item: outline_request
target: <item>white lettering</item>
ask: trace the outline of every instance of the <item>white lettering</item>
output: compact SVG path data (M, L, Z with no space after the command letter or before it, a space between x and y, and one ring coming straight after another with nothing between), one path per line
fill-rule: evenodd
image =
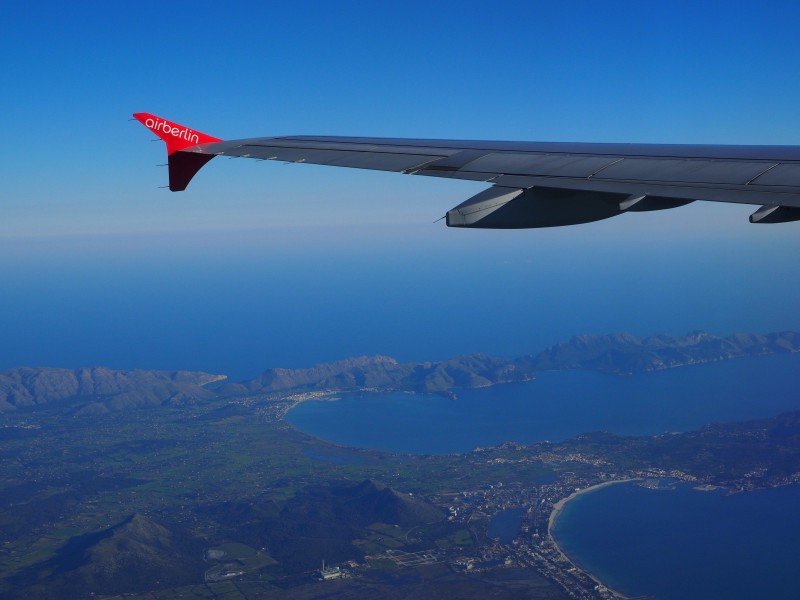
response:
M175 126L159 119L148 118L145 122L145 125L156 133L161 132L196 144L199 143L199 135L188 128L182 128L178 126Z

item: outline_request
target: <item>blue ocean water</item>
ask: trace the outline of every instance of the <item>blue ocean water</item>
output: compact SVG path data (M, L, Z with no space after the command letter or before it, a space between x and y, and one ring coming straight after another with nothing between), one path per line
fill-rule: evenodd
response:
M699 328L721 336L739 331L766 332L800 328L800 279L791 260L764 260L764 256L793 257L799 248L797 236L786 234L743 240L658 230L628 231L623 240L601 225L537 231L461 231L428 224L402 226L335 227L171 235L110 236L90 235L69 239L0 240L0 334L0 369L22 366L87 367L206 370L241 381L272 367L300 368L353 356L383 354L402 360L439 360L475 352L511 357L536 352L576 335L627 331L640 336L661 333L680 335Z
M474 390L460 390L458 399L400 394L350 396L335 402L306 402L294 408L287 417L297 428L341 444L413 452L455 452L509 440L529 442L545 439L556 440L592 430L607 430L625 434L644 434L695 429L707 423L765 417L800 408L800 353L734 360L631 376L612 376L579 371L547 372L533 382ZM660 600L699 598L707 600L796 597L795 573L800 566L800 486L729 496L721 492L699 492L685 486L672 490L650 490L622 483L582 495L569 502L556 523L555 535L571 557L599 578L628 596L644 596ZM489 522L489 534L509 543L518 532L520 510L500 513Z
M544 440L558 441L589 431L606 431L633 435L692 430L713 422L729 422L771 416L800 408L800 354L783 354L732 360L628 376L617 376L581 371L545 372L534 381L523 384L509 384L471 390L457 390L458 399L397 393L374 395L346 396L335 402L305 402L290 410L286 419L302 431L339 444L412 453L454 453L511 441L526 443Z
M617 484L578 496L565 506L554 526L554 534L561 548L581 566L618 591L629 596L644 596L658 600L684 600L691 597L709 600L750 600L756 598L796 598L798 591L796 576L800 566L800 485L726 496L723 491L701 492L684 485L674 490L650 490L630 484Z

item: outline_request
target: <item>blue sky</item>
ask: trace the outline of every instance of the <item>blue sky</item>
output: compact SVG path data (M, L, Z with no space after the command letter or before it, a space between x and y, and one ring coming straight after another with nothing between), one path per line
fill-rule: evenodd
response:
M292 284L305 294L316 294L312 279L324 280L331 305L369 311L374 302L393 303L395 298L360 287L359 271L379 279L380 265L390 265L395 287L406 290L419 283L438 289L424 269L459 279L459 297L487 303L486 284L503 265L536 266L537 286L512 286L516 319L525 319L525 294L558 302L559 294L582 296L581 282L616 283L594 325L584 317L591 304L542 318L564 326L529 342L553 341L571 330L628 328L644 334L660 324L630 317L660 299L667 329L716 327L720 329L800 327L796 312L800 291L791 257L800 250L798 225L752 226L746 222L752 207L700 203L672 211L621 217L586 226L515 232L455 231L431 223L484 185L353 170L216 159L199 174L186 192L174 194L157 187L167 183L163 145L129 116L145 110L222 138L291 134L323 134L531 140L769 144L796 144L800 138L800 79L796 75L800 5L790 2L577 2L229 3L184 2L5 4L0 21L5 152L0 200L0 267L6 274L6 310L0 326L20 336L20 345L0 356L0 367L35 362L103 361L103 352L48 354L80 329L57 336L34 324L57 313L105 340L77 290L92 290L98 306L122 306L121 297L107 291L114 281L133 281L159 332L149 337L129 332L128 345L167 347L163 339L185 338L191 328L169 329L189 313L206 320L237 307L237 297L217 305L198 294L176 307L162 301L182 277L240 288L256 272L264 285L250 291L252 302L279 307L267 282L284 286L285 269L310 275ZM457 299L437 304L421 292L391 310L429 313L418 330L404 320L405 339L398 331L343 345L341 330L307 344L332 348L307 355L307 360L336 358L336 352L411 351L413 333L436 353L524 348L524 339L512 340L512 324L485 328L474 338L447 330L426 334L432 323L470 314ZM106 362L116 366L141 366L144 351ZM163 351L164 368L191 367L192 354L173 360ZM689 263L693 290L681 292L681 270ZM264 343L270 327L254 328L252 345ZM647 291L634 285L643 272L652 280ZM758 299L775 297L768 319ZM303 334L281 333L286 349ZM299 344L287 363L305 362ZM345 288L361 290L361 301L349 300ZM448 334L461 342L436 346ZM277 349L262 360L281 361ZM25 310L41 301L36 317Z

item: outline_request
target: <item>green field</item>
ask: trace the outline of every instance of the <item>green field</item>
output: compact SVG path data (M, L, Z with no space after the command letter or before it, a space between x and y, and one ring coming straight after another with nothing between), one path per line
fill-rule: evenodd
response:
M269 422L258 417L264 404L217 400L177 407L168 406L82 418L56 409L0 415L2 471L0 477L0 597L25 600L52 597L54 589L75 597L129 595L125 598L280 598L287 585L298 590L314 590L313 572L321 564L358 564L348 580L323 582L329 590L387 591L380 577L402 571L393 560L378 559L365 566L365 555L381 556L390 551L480 554L486 515L468 524L445 520L449 507L467 508L464 491L479 494L500 482L513 489L527 489L542 475L578 478L635 468L682 469L701 480L722 485L774 486L792 476L800 459L800 415L786 415L771 421L724 425L680 435L626 438L596 433L558 444L510 445L461 455L415 456L376 451L357 451L358 461L324 460L357 452L307 436L280 422ZM432 567L418 572L459 588L461 580ZM227 580L225 573L242 573Z

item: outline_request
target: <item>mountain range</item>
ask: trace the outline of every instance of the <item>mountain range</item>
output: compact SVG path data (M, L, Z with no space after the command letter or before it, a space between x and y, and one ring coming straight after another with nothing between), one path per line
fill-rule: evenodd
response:
M789 331L763 335L744 333L721 337L702 332L693 332L684 336L656 335L640 338L627 333L576 336L567 342L554 345L537 354L508 359L478 353L434 362L400 362L388 356L363 356L301 369L271 368L252 379L230 383L224 375L184 371L114 370L102 367L78 369L19 367L0 372L0 412L54 405L68 407L81 414L94 414L146 407L273 393L291 393L317 391L405 391L421 393L443 393L456 388L479 388L501 383L523 382L534 378L538 372L552 370L583 369L618 375L638 373L751 356L800 351L800 333Z

